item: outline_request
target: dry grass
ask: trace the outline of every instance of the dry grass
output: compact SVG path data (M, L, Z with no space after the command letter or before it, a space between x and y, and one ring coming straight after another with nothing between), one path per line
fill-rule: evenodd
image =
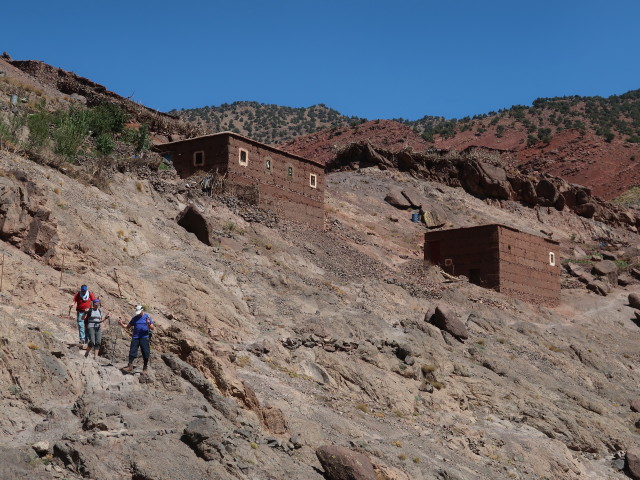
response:
M236 359L235 363L239 368L243 368L251 364L251 360L250 357L246 356L238 356Z
M29 349L34 350L38 350L40 347L37 345L33 343L28 343L27 346Z

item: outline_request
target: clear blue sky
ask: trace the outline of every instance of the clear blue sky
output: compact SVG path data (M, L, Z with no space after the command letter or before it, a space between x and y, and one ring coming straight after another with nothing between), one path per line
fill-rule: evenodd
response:
M394 1L362 0L182 1L114 0L110 2L37 0L4 4L0 12L0 51L6 50L16 59L38 59L89 78L114 91L158 110L196 107L247 100L297 107L323 103L347 115L375 118L419 118L426 114L457 118L521 104L530 104L535 98L578 94L608 96L640 88L640 0L450 0Z

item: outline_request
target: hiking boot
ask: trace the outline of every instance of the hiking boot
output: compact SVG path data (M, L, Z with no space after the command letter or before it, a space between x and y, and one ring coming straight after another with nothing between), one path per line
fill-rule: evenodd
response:
M142 375L144 375L148 374L148 367L144 366L146 367L143 368Z
M121 368L122 372L127 373L132 373L134 369L134 366L131 364L130 364L125 367Z
M88 344L84 343L82 345L81 343L80 349L83 350L87 350L87 345Z

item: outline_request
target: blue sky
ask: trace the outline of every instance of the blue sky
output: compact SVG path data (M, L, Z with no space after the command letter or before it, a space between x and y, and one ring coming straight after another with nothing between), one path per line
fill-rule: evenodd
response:
M111 90L156 109L189 108L246 100L297 107L323 103L345 114L370 118L416 118L429 115L457 118L521 104L529 105L535 98L568 95L613 95L640 88L640 0L537 0L444 0L403 1L353 0L191 1L175 2L138 0L102 2L39 0L2 5L0 33L0 51L7 51L16 59L38 59L101 83Z

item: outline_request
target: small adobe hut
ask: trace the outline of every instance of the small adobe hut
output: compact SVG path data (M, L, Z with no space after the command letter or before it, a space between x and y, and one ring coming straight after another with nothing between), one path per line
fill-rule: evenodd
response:
M559 304L560 290L560 277L559 242L520 231L514 228L498 224L429 232L425 233L425 262L440 266L450 274L467 276L472 283L501 292L528 302L551 306Z
M250 196L260 206L272 210L281 217L321 227L324 225L324 192L325 184L323 164L278 149L231 132L224 132L156 145L153 149L172 162L180 178L186 178L198 171L214 172L223 177L228 185L243 191L246 196Z

